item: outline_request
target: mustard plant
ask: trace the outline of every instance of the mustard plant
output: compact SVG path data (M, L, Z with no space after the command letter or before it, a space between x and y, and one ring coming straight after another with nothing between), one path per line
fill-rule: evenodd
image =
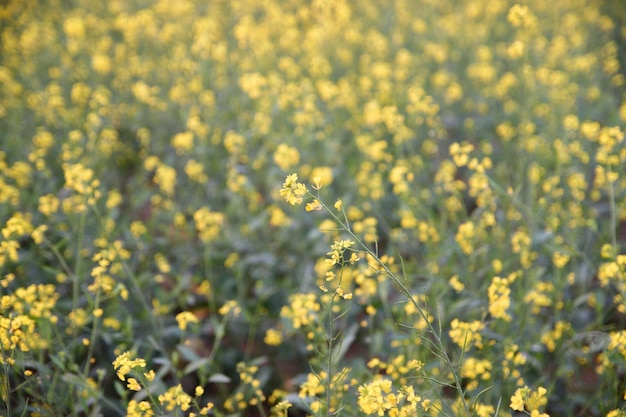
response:
M364 242L362 238L352 231L342 200L337 200L332 208L327 205L319 193L322 187L322 181L320 177L313 178L313 189L317 191L315 194L309 191L306 185L298 181L298 174L289 174L280 190L280 195L291 205L300 205L306 200L313 200L306 204L306 211L313 211L324 210L336 223L340 231L348 235L350 240L336 241L331 247L332 251L328 253L330 258L326 262L332 265L337 264L341 266L334 292L331 296L329 306L329 317L327 325L328 334L327 341L328 345L327 362L326 401L327 409L327 415L330 415L331 392L330 388L334 383L333 372L332 343L337 339L334 333L332 309L335 297L351 300L353 293L346 292L341 286L344 263L352 264L361 260L355 252L350 251L355 246L374 260L375 266L380 268L379 273L385 278L393 281L399 290L427 324L427 328L423 337L436 357L440 358L448 369L453 380L449 383L442 380L442 384L448 384L456 390L464 414L468 417L472 415L461 381L461 375L458 365L454 364L450 358L443 343L441 329L436 329L431 321L430 314L420 302L418 296L412 292L407 285L405 278L401 278L392 271L387 264L382 261L377 252ZM361 409L369 414L373 411L377 412L398 406L392 402L409 397L407 408L402 413L415 412L419 401L413 392L409 393L409 388L404 388L405 392L395 397L388 403L381 403L371 409L366 400L360 404ZM366 387L362 387L358 390L363 398L380 398L380 393L374 394L366 391ZM390 381L381 381L383 391L389 394L390 386ZM326 273L326 281L333 281L336 276L332 270ZM468 332L462 332L460 336L463 340L462 349L468 341ZM320 289L326 293L330 290L323 284ZM351 252L350 256L345 255L347 250ZM337 410L332 410L334 415Z

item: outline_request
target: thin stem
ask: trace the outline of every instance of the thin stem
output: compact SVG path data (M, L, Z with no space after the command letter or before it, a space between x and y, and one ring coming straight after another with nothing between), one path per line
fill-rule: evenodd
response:
M100 318L95 316L94 315L94 319L88 349L86 360L83 371L83 376L86 378L89 372L90 367L91 363L91 359L93 355L96 338L99 328ZM101 297L101 289L98 287L95 298L93 311L99 309Z
M54 245L44 236L42 241L43 241L47 248L51 250L61 266L61 267L67 276L70 277L73 275L72 270L63 257L56 246Z
M157 324L151 311L151 308L146 299L140 287L138 282L138 278L130 268L126 261L118 256L120 262L125 272L132 282L134 291L142 306L145 309L146 313L150 319L149 321L154 331L158 333L159 327Z
M333 321L332 312L334 301L335 295L333 295L329 304L328 313L328 332L327 341L328 345L327 360L327 379L326 402L326 413L327 417L331 416L330 410L331 398L332 371L332 353L333 331Z
M224 317L217 330L215 340L213 346L209 355L207 359L207 363L209 367L212 367L215 357L221 344L221 341L224 336L226 324L232 313L228 313L228 315Z
M84 234L87 211L86 208L80 215L79 223L78 240L76 245L75 256L75 262L73 272L72 310L74 311L78 308L79 290L79 281L81 273L80 269L82 265L82 259L81 252L84 242Z
M210 311L217 311L217 303L215 299L215 294L216 294L213 277L213 271L211 266L210 257L210 249L209 245L205 244L203 246L203 263L204 269L210 285L211 290L209 293L208 300Z
M6 407L7 415L10 416L11 414L11 401L9 400L10 394L10 380L7 361L8 356L6 355L2 344L0 344L0 351L5 359L4 359L2 368L4 373L3 383L4 387L0 393L4 402Z
M434 336L437 342L437 346L441 353L441 357L446 365L450 370L454 379L456 389L461 397L462 403L467 416L471 416L471 412L467 403L458 373L444 347L440 337L430 321L429 317L406 286L374 252L348 227L346 223L341 220L324 202L318 199L322 208L331 215L361 248L374 259L383 270L386 276L388 277L400 288L400 292L407 297L409 301L413 304L420 315L427 325L429 330ZM317 198L310 193L308 193L309 197Z
M609 180L608 189L610 208L610 216L611 238L612 248L617 248L617 210L615 200L615 191L614 187L613 182ZM609 165L609 174L612 173L611 167Z

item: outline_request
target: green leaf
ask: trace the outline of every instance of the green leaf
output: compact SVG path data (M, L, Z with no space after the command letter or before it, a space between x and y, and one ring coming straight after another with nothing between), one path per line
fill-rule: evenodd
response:
M230 383L231 379L227 376L223 374L219 373L217 374L213 374L208 380L209 383Z

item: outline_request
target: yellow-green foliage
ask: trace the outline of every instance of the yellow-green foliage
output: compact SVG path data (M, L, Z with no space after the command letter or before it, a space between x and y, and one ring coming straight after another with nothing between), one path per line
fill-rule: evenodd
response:
M7 0L0 9L0 416L112 415L426 416L618 416L626 413L626 163L625 12L619 1L569 0L359 0L48 0Z

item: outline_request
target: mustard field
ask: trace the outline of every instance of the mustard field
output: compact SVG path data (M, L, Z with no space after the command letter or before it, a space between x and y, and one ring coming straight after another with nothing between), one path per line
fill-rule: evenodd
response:
M0 9L0 417L21 416L414 417L626 417L626 5L611 0L309 0L5 0Z

